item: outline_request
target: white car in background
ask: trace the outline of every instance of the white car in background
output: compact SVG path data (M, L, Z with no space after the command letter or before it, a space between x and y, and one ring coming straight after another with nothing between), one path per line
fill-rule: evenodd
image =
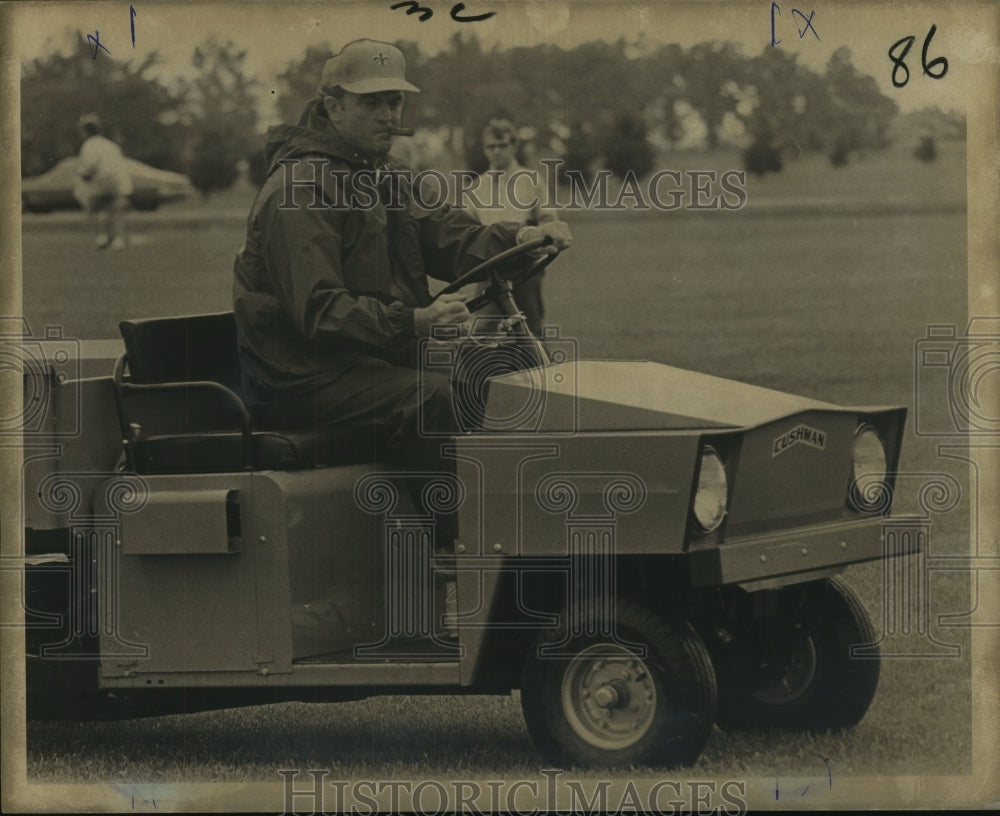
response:
M43 213L58 209L79 209L80 205L74 196L73 190L79 179L77 168L79 161L77 157L66 157L44 174L22 179L21 184L22 209L32 212ZM125 158L132 179L134 190L130 198L133 207L139 210L155 210L162 203L179 200L195 195L196 191L188 178L181 174L152 167L134 159Z

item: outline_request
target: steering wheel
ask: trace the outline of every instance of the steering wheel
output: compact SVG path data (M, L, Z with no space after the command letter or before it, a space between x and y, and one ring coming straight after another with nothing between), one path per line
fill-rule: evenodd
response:
M453 378L453 392L460 426L464 431L481 428L485 417L490 380L494 377L525 369L548 365L551 359L543 343L529 331L523 321L518 321L508 342L487 346L477 343L464 343L456 353ZM474 313L491 304L495 305L502 315L513 317L520 313L512 294L513 288L541 272L556 256L548 253L524 265L524 256L554 242L550 236L545 236L502 252L473 268L440 291L436 297L458 291L468 284L490 281L485 293L465 303L469 312Z
M504 274L498 272L497 267L508 264L537 249L553 244L553 239L550 235L526 242L498 254L475 267L439 291L432 302L442 295L455 292L469 284L489 280L491 284L483 294L467 302L466 306L470 313L475 312L501 299L514 288L538 274L554 260L558 252L551 254L547 253L520 269Z

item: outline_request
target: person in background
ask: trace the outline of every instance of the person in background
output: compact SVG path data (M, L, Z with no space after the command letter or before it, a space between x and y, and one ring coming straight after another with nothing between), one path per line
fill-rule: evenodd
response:
M80 150L78 170L79 179L74 189L74 196L95 223L98 232L95 242L98 248L123 249L126 245L122 214L128 205L128 200L134 189L121 148L113 141L102 135L102 124L96 115L87 114L80 118L79 129L83 142Z
M519 145L518 132L509 119L495 118L489 122L482 134L482 146L489 165L488 171L481 176L473 190L474 200L487 206L481 208L474 205L473 209L482 224L513 222L527 226L535 226L560 220L560 210L543 206L548 195L543 180L538 173L528 170L515 160ZM515 300L524 315L529 329L537 337L541 338L544 309L542 294L542 272L523 283L514 290ZM476 290L468 292L470 296L478 295L484 286L475 284Z

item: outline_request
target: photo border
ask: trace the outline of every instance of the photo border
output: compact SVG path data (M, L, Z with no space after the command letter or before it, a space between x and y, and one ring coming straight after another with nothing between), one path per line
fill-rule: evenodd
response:
M1000 6L974 0L950 5L972 32L994 32L992 42L970 39L970 52L964 65L968 80L967 193L969 316L1000 316L997 270L1000 265L1000 121L996 116L996 100L1000 99L1000 48L995 38L1000 28ZM906 776L851 778L849 785L835 787L823 801L824 807L887 808L949 808L986 807L1000 800L1000 784L992 774L1000 762L996 713L1000 708L1000 628L971 629L973 699L972 774L946 777ZM2 628L2 744L3 810L8 811L92 810L121 811L153 808L133 791L112 785L55 785L27 782L23 644L20 629ZM0 13L0 177L19 180L20 71L14 21L29 17L36 4L3 2ZM270 783L222 783L159 785L161 810L275 811L283 809L281 780ZM0 238L4 266L0 280L0 314L21 315L21 220L18 184L7 183L0 195ZM5 557L23 555L22 474L17 449L0 439L0 536ZM1000 495L1000 441L994 436L969 450L979 465L981 496ZM987 620L1000 620L1000 571L980 574L980 611ZM4 621L21 616L18 572L0 569L0 601ZM998 508L980 500L981 518L971 518L970 534L980 533L980 546L998 546ZM0 409L5 417L21 414L21 389L12 372L0 372ZM773 778L748 779L747 799L752 809L782 807L786 803L773 801ZM706 16L718 4L704 3ZM900 17L902 29L909 28L905 14ZM911 3L899 2L899 9L910 9Z

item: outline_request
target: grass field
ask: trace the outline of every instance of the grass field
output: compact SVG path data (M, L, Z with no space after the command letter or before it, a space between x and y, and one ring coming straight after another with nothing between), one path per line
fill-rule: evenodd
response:
M944 421L947 394L916 393L915 345L930 324L966 324L966 232L963 212L898 212L854 217L849 208L834 216L816 212L778 217L751 214L587 213L574 216L575 247L551 267L545 282L548 317L585 357L645 358L834 402L921 405ZM282 768L328 768L332 778L445 778L456 773L507 778L537 773L541 762L528 739L516 698L393 697L330 705L296 703L131 722L29 724L29 775L36 780L126 782L277 780ZM114 337L119 319L228 309L232 257L242 243L242 223L219 219L194 230L145 221L132 230L140 242L117 255L96 252L86 231L69 226L26 230L24 237L24 310L36 330L59 323L70 337ZM962 646L961 658L942 660L886 660L876 701L861 725L844 734L810 735L714 734L700 762L684 775L825 776L819 754L829 759L834 775L963 773L969 769L971 714L967 633L940 629L933 620L935 638ZM962 473L956 462L939 459L932 440L915 436L910 425L900 468L905 471ZM934 521L934 552L962 552L968 549L968 504ZM970 607L968 576L959 573L931 580L933 612L963 612ZM853 568L847 578L861 592L878 627L882 608L879 564ZM900 509L913 509L912 490L899 497Z

